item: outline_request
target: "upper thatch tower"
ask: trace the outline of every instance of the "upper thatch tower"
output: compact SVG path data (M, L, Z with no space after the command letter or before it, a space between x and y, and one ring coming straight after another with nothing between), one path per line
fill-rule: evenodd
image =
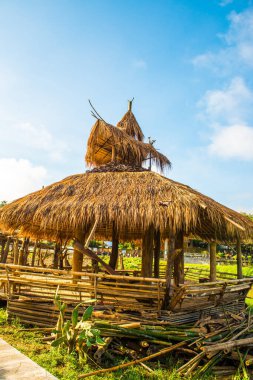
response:
M92 129L87 144L87 150L85 158L85 162L89 166L101 167L110 163L117 164L121 164L133 167L141 167L147 160L151 169L151 164L153 164L162 172L166 167L170 167L171 163L167 157L160 153L153 147L152 143L143 143L144 135L132 111L132 101L129 101L129 108L127 112L123 117L116 127L107 123L103 120L97 117L97 120Z
M132 106L133 98L129 103L128 110L121 120L117 123L117 127L121 129L125 132L130 136L139 141L143 141L144 139L144 135L139 124L138 123L132 111Z

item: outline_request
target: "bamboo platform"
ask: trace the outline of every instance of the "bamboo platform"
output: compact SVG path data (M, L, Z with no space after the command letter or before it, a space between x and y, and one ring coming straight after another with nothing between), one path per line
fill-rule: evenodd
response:
M0 339L0 380L29 380L33 379L40 380L57 380L57 378L48 372L16 349L4 341L5 340Z
M18 317L22 323L32 324L49 327L55 325L59 313L54 306L54 296L57 289L62 301L67 304L67 312L70 316L71 311L76 304L81 302L85 305L89 304L91 299L95 299L95 310L122 312L132 312L148 319L161 319L181 323L187 320L197 320L204 315L217 315L225 308L233 313L244 309L244 301L247 293L253 283L253 278L247 278L240 280L234 279L200 284L196 283L190 283L177 287L171 286L169 310L162 310L162 304L165 294L165 279L134 277L122 275L109 275L102 273L75 272L74 276L79 278L73 278L73 272L44 268L20 266L16 265L0 264L0 299L6 299L8 303L8 313L10 317Z

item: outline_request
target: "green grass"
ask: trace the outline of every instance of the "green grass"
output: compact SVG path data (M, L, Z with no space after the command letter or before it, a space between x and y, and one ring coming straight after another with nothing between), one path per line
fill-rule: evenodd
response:
M62 349L54 349L48 344L42 341L43 336L40 332L22 331L23 325L22 327L16 319L10 325L7 321L7 314L3 307L0 311L0 337L20 351L61 380L77 380L80 373L88 373L99 368L91 363L83 365L83 366L79 364L78 359L75 354L68 355L66 350ZM158 364L156 370L151 374L141 367L140 366L130 367L125 370L121 370L99 376L93 376L89 378L92 380L104 379L109 380L142 380L146 379L159 380L180 380L179 376L175 373L175 362L170 361L168 364L168 370L161 369ZM109 367L116 365L123 359L121 357L119 362L117 358L115 363L107 363Z

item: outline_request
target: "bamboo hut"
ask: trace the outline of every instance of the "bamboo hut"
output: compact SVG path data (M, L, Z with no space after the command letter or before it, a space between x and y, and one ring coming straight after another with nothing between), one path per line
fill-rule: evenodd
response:
M83 246L95 231L97 237L113 241L112 255L109 267L115 268L119 240L129 240L142 239L142 277L152 277L154 260L154 275L159 276L159 256L161 239L169 239L167 275L168 287L174 266L175 283L183 282L183 247L184 237L192 234L210 242L211 270L211 280L215 280L215 264L216 242L236 242L238 254L238 276L242 277L241 264L240 241L253 235L253 223L244 216L222 205L210 198L189 187L143 167L143 163L148 162L154 165L162 172L171 166L169 159L157 151L152 144L143 142L143 133L132 112L130 103L129 110L116 127L98 119L92 129L88 141L85 161L91 168L84 173L73 175L17 200L3 207L0 212L0 222L1 228L10 232L19 230L22 235L53 240L73 240L80 244L74 248L73 270L80 271L82 267L83 254L89 254L88 250L79 248Z

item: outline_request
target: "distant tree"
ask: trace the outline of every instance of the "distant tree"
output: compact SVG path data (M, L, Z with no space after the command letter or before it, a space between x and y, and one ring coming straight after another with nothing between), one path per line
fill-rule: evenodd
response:
M0 201L0 207L2 207L7 204L7 201L3 200L5 201Z
M251 220L253 221L253 214L249 213L250 214L242 212L241 214L242 214L247 217Z

